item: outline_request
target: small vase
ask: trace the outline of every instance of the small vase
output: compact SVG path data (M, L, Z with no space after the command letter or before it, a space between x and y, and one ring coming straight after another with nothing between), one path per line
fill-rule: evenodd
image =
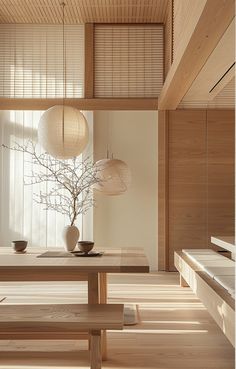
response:
M74 226L66 226L63 231L63 238L65 245L65 249L70 252L71 251L73 251L76 246L79 239L80 233L77 227L73 225Z

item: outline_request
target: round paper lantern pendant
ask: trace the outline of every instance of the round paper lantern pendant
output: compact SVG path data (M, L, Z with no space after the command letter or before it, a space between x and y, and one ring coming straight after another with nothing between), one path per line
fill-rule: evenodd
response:
M96 166L97 172L96 176L100 181L94 185L94 189L107 195L118 195L122 194L126 192L131 183L131 173L129 168L126 163L120 160L116 159L103 159L96 162Z
M85 148L88 142L89 133L87 121L82 113L78 109L68 106L60 105L56 105L44 112L39 122L38 131L38 140L47 153L48 153L54 157L61 159L67 159L80 155Z

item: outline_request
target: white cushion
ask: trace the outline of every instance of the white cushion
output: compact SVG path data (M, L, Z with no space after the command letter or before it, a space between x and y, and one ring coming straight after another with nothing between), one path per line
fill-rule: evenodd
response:
M201 261L201 265L202 265L204 270L207 271L208 268L211 267L234 267L235 263L231 260L224 257L222 257L222 260L216 259L218 260L209 260Z
M235 262L214 251L210 249L183 249L182 252L186 254L195 264L197 264L199 268L207 273L218 283L229 292L229 293L235 300Z
M215 254L216 252L210 249L183 249L182 252L186 254Z
M216 275L231 275L231 276L235 275L235 267L230 265L226 266L220 266L216 267L214 266L204 267L204 269L212 278Z
M222 260L222 256L221 256L217 254L207 254L203 255L193 254L188 254L188 256L198 261L216 260Z
M214 279L231 294L234 294L235 292L235 277L233 276L215 276Z
M183 251L193 262L197 264L199 268L207 272L208 272L209 268L215 267L213 268L226 267L224 268L230 267L234 267L235 265L234 261L231 260L225 257L210 249L183 249ZM208 274L212 276L213 278L214 274L210 273Z

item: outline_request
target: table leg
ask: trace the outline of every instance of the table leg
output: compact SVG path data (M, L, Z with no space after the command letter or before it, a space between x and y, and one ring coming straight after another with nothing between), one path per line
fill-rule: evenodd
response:
M99 283L100 289L100 303L106 304L107 302L107 274L105 273L101 273L99 274L100 278L100 285ZM107 360L107 333L105 329L104 331L103 329L101 338L102 346L102 357L103 361Z
M107 273L101 273L99 274L100 278L100 303L106 304L107 302Z
M99 284L98 273L88 273L88 303L91 304L98 304L99 302Z
M88 303L91 304L103 303L107 303L107 277L106 273L89 273L88 276ZM102 344L101 350L102 348L102 359L105 360L107 359L107 336L106 331L102 331L102 335L101 340Z

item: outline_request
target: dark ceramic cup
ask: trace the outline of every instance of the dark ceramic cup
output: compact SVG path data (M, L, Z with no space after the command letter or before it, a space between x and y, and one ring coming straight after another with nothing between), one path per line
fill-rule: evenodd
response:
M78 246L80 250L81 251L85 253L89 253L93 248L94 244L94 242L90 241L79 241L78 244Z
M19 240L15 241L12 241L12 245L14 249L15 252L22 252L26 249L27 245L27 241L23 240Z

